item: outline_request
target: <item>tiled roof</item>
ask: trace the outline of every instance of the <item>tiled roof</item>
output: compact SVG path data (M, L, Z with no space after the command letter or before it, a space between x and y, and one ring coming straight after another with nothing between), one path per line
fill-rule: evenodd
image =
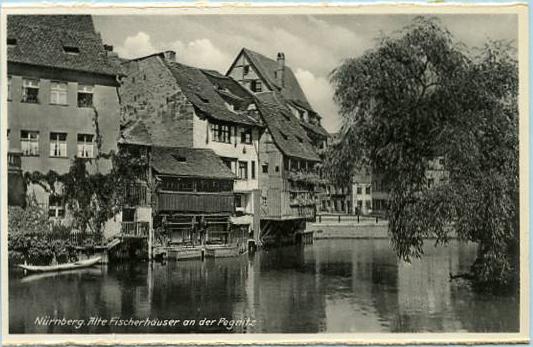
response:
M282 86L278 84L275 75L278 65L277 61L267 57L261 54L245 48L242 49L244 53L258 70L261 75L269 85L277 88L277 89L285 99L295 102L306 109L314 112L305 95L291 68L285 65L284 70L284 85Z
M90 16L44 16L36 15L28 16L10 15L7 21L7 38L16 40L16 45L8 45L8 62L20 63L43 66L110 75L120 74L120 70L114 60L108 58L100 36L96 33ZM66 53L64 49L65 45L79 49L79 53Z
M330 137L330 135L322 126L318 125L311 124L311 123L300 120L300 124L305 128L321 136L326 137Z
M150 117L141 117L125 126L121 133L121 137L120 142L123 143L141 145L153 145L173 147L185 147L192 146L192 137L180 136L176 134L188 134L192 133L191 125L190 121L173 119L166 120L154 119Z
M203 69L201 70L204 74L215 87L218 94L224 99L239 105L244 109L247 109L249 105L255 103L255 98L253 94L234 79L228 76L226 76L214 70L209 70ZM242 111L239 113L246 117L251 117L254 122L262 125L258 113L251 111Z
M282 96L274 92L264 92L256 94L258 101L258 108L264 121L268 128L272 136L275 143L284 154L288 156L313 161L321 161L310 141L306 133L300 125L298 120L287 107Z
M220 179L235 179L235 175L231 171L213 151L209 149L183 148L178 148L160 147L154 146L152 149L152 168L160 174L168 175L181 176L198 177Z
M246 115L230 111L221 95L216 91L216 87L200 69L162 59L176 80L179 86L187 98L195 107L198 111L208 117L221 121L250 125L254 126L259 125L254 119Z

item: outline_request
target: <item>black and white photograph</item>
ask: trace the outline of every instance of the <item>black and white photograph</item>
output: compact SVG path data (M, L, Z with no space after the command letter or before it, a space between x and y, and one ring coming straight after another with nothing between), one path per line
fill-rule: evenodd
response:
M529 325L528 227L527 12L526 5L416 8L332 9L301 6L285 9L148 9L92 8L4 9L2 16L2 152L3 157L2 232L3 331L11 342L31 342L34 337L105 340L107 336L156 337L159 342L199 336L217 341L252 341L275 334L297 342L299 338L344 341L376 341L372 337L427 342L527 342Z

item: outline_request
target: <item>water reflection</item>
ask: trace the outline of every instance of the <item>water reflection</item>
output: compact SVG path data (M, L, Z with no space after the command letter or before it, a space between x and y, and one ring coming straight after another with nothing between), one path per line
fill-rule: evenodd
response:
M409 264L398 262L390 248L388 240L324 240L307 247L287 247L259 252L255 256L203 261L127 264L96 268L60 274L38 275L23 277L17 272L9 273L10 333L100 333L257 332L267 333L334 332L397 332L518 331L519 300L512 296L496 296L475 294L467 285L449 281L449 273L465 272L475 258L475 246L455 242L445 248L437 248L427 245L424 257ZM236 327L229 330L222 326L129 327L85 326L77 330L71 327L35 325L35 319L40 316L87 320L91 317L147 318L193 320L225 318L229 320L249 318L257 322L253 327Z

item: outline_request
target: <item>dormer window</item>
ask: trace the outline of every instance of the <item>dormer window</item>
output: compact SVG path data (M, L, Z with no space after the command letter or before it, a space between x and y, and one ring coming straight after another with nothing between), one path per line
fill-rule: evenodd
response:
M16 46L17 44L17 40L16 38L12 38L8 37L7 40L7 45L8 47L12 46Z
M296 135L297 140L301 143L303 143L303 139L301 137L297 136Z
M186 159L186 157L181 156L177 155L173 155L174 159L178 161L179 162L184 162L188 161Z
M75 55L79 54L80 52L79 48L75 46L65 45L64 44L63 49L66 54L70 54Z
M288 140L288 136L282 132L280 130L280 133L285 140Z

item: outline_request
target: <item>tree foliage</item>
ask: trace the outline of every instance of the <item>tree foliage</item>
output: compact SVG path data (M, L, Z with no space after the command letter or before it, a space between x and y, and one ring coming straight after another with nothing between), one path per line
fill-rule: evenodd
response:
M113 152L106 157L112 161L112 169L107 173L93 172L90 166L92 162L90 159L74 158L68 172L60 175L52 170L45 174L39 172L25 173L26 184L38 184L51 194L59 194L64 198L65 204L73 220L72 227L84 233L102 234L104 223L119 212L124 204L125 190L140 177L145 177L148 165L147 156L124 149L117 153ZM60 188L61 192L56 192L56 187Z
M518 215L518 67L510 43L488 41L483 48L470 49L458 43L437 19L419 17L397 34L381 39L376 48L357 58L349 59L331 73L331 81L335 88L334 98L343 117L342 140L328 152L326 170L339 181L347 181L356 170L367 167L382 178L389 194L388 218L393 247L399 256L405 260L423 255L423 241L428 237L436 237L437 243L446 243L453 229L461 239L478 242L478 257L471 270L478 284L508 285L514 281L518 272L518 246L519 238ZM426 175L429 161L444 156L449 179L436 187L428 188Z

